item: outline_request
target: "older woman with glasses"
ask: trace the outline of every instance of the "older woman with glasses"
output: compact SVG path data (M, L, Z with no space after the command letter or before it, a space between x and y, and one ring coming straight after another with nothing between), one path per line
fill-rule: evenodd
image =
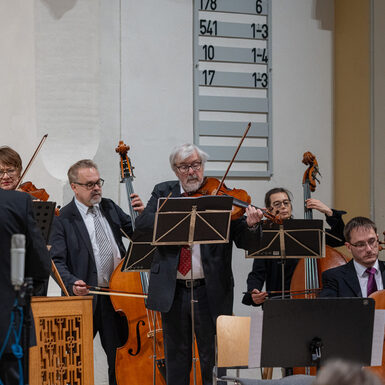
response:
M7 146L2 146L0 149L0 188L7 190L15 190L17 185L19 181L22 170L22 161L18 153L11 148Z
M246 305L258 306L264 303L269 291L277 291L282 290L282 273L280 261L275 259L259 259L254 259L252 271L249 273L247 281L247 292L242 299L242 303ZM317 199L311 198L306 201L306 205L308 209L314 209L326 215L326 221L331 228L325 231L342 240L340 241L328 236L326 238L326 244L332 247L336 247L344 245L344 238L343 234L344 228L344 223L341 216L347 212L332 209ZM265 196L265 204L266 208L281 219L284 220L292 218L292 212L291 193L285 188L280 187L269 190ZM292 276L299 259L287 259L285 262L285 290L289 290ZM266 292L262 290L266 281Z

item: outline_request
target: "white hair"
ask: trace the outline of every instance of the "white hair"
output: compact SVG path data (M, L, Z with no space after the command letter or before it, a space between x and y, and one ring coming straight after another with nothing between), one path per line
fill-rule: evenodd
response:
M194 154L196 152L200 158L200 161L201 159L203 165L204 165L208 158L208 154L198 148L196 145L187 143L187 144L180 145L175 147L171 153L169 157L170 165L174 172L176 171L176 162L178 161L182 161Z

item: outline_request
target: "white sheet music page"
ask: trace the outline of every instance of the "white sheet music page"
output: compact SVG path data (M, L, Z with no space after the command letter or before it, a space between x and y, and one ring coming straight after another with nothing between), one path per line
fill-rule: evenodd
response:
M251 314L250 331L249 358L248 367L251 368L261 367L261 356L262 338L263 316L263 312L261 309L257 309Z
M385 310L379 309L375 311L373 330L372 350L371 361L371 366L382 366L382 360L383 346L384 338L385 316Z

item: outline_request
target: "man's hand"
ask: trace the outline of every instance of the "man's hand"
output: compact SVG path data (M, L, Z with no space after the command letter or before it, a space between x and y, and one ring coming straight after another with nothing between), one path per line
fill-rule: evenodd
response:
M89 294L89 290L86 287L86 283L82 280L78 280L77 282L76 280L73 286L73 293L78 296L84 296Z
M256 289L253 289L251 293L250 292L253 302L258 305L259 305L263 303L268 295L267 292L262 292Z
M144 208L145 208L143 203L138 195L139 194L134 193L130 195L131 201L132 206L135 211L139 213L139 214L143 212Z
M263 216L263 214L261 210L249 205L246 209L247 218L246 219L247 224L249 227L253 227L254 226L262 220Z
M325 214L328 216L332 216L333 214L333 212L329 207L319 200L312 198L305 200L307 210L308 209L314 209L320 211L320 212Z

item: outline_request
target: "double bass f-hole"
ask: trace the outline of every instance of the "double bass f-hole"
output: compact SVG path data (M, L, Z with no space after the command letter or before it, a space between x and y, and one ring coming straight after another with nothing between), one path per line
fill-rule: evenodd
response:
M133 353L133 349L131 348L128 349L128 353L132 356L136 356L140 353L141 349L141 343L140 330L140 326L145 326L145 322L143 320L139 320L136 325L137 346L137 349L135 353Z

